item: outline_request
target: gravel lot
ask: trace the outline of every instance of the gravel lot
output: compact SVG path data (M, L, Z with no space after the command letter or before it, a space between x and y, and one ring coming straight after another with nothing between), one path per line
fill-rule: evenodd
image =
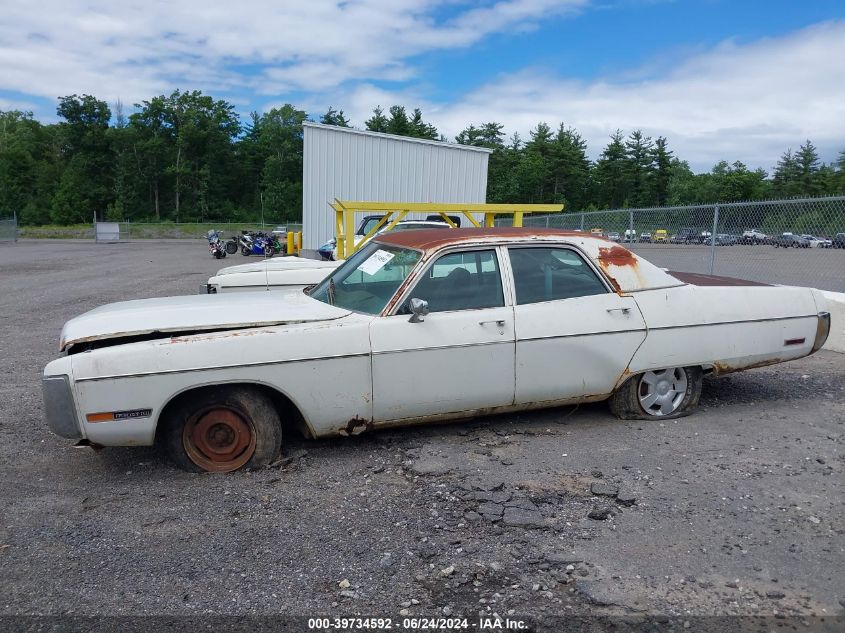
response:
M498 615L637 614L696 615L841 615L845 609L845 355L827 352L787 364L706 381L701 409L689 418L663 422L623 422L610 417L603 404L473 419L467 422L314 442L287 435L283 465L257 472L222 475L190 475L175 469L153 449L72 450L67 442L50 434L41 419L40 372L55 355L62 322L104 302L191 292L222 264L209 257L202 242L106 244L25 241L0 246L0 337L5 361L0 369L0 614L230 614L365 615L398 618L405 614ZM558 630L541 620L537 630ZM237 255L223 264L246 261Z

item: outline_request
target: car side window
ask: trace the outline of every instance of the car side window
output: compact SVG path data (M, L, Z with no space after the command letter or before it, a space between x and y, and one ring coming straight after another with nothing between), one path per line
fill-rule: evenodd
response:
M409 296L428 301L429 312L435 312L500 307L504 307L504 301L501 277L497 256L494 250L479 250L446 254L437 259L425 273Z
M508 248L513 273L516 293L516 303L520 305L594 295L607 293L607 289L595 273L577 252L563 248L530 247L532 248Z

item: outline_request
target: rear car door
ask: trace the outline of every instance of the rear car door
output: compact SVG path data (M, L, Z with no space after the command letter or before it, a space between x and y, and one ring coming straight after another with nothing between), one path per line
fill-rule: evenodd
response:
M611 393L646 335L645 323L634 299L612 292L599 274L578 250L564 245L539 245L508 248L515 295L514 317L516 341L515 402L519 404L568 400Z

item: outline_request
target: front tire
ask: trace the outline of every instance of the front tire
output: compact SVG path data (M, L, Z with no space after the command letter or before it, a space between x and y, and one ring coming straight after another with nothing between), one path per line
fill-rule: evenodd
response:
M278 414L270 398L258 389L250 387L227 387L223 386L199 390L182 398L164 421L162 441L171 458L178 467L189 472L229 472L241 469L254 469L266 466L276 459L281 449L282 431Z
M609 408L614 415L622 419L672 419L689 415L698 404L702 389L702 372L700 367L680 367L648 371L628 379L608 400Z

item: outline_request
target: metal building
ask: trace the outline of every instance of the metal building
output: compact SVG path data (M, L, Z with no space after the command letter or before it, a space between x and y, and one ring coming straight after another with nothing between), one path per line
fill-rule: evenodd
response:
M329 203L337 199L381 201L426 202L462 202L485 203L490 149L358 130L309 122L304 122L303 201L303 248L312 251L335 235L335 215Z

